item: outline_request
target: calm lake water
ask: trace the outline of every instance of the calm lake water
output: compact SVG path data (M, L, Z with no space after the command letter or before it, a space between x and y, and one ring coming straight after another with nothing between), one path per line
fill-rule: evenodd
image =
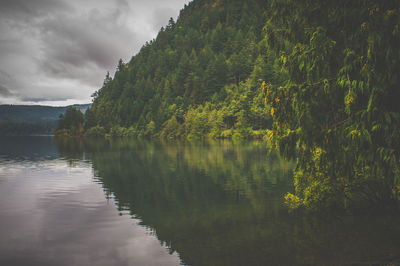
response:
M237 142L167 143L132 140L69 140L57 141L51 137L16 137L0 139L0 265L226 265L387 265L400 263L400 219L395 215L384 214L380 215L335 217L314 217L289 214L282 204L282 198L285 193L293 190L291 175L294 164L281 159L274 153L269 153L266 144L262 142Z

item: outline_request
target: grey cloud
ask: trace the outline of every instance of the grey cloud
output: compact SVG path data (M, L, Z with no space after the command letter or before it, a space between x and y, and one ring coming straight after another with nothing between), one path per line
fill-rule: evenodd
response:
M52 59L76 66L82 66L94 62L97 66L105 68L110 67L116 63L112 61L119 54L123 53L126 48L126 42L134 42L134 33L130 32L127 28L117 25L116 20L119 18L112 15L101 17L102 22L98 21L100 18L92 18L86 21L83 17L76 18L72 21L65 17L54 19L49 19L42 23L42 36L44 45L43 49L46 50L47 55ZM102 23L104 27L99 27L99 23Z
M145 42L155 37L154 35L160 28L168 23L169 16L176 17L183 6L189 0L173 0L169 1L153 0L87 0L83 1L73 0L0 0L0 71L5 70L13 75L11 80L0 73L0 83L13 95L22 95L27 96L21 101L40 102L47 100L60 101L70 99L90 99L90 95L101 86L106 72L113 72L120 58L127 62L136 53ZM6 90L2 90L1 96L5 98Z
M0 86L0 96L5 97L13 97L14 95L14 94L10 92L10 90L5 87L1 85Z
M33 18L43 16L51 12L72 12L73 10L72 6L62 1L46 0L32 0L28 1L24 0L0 0L1 11L0 12L1 16L14 19L21 19L25 21L29 21Z
M173 14L173 8L166 6L164 7L160 7L156 9L155 10L153 14L154 28L154 30L158 31L161 27L165 27L167 24L171 16L169 15L172 14Z
M7 72L0 69L0 83L2 83L9 80L12 80L12 76L8 73Z
M66 99L65 97L25 97L20 99L22 100L20 101L28 102L32 102L37 103L41 102L56 101L62 101Z
M117 9L108 14L93 14L88 17L81 16L72 20L66 16L62 16L58 18L49 18L41 23L43 50L46 51L46 58L40 60L39 64L42 70L54 76L64 78L73 77L77 78L86 83L93 86L99 84L99 75L95 75L87 72L94 72L99 73L103 76L106 71L114 68L119 58L133 53L133 49L129 52L129 43L134 47L136 42L135 33L131 32L125 25L119 25L118 21L123 15L121 10ZM88 77L93 78L94 76L98 77L91 80L87 80Z

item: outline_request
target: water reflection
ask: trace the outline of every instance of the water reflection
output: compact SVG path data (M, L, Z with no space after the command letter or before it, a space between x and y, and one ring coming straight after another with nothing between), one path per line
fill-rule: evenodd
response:
M90 163L84 160L84 153L75 146L69 146L77 151L67 161L63 158L59 158L57 148L53 143L53 138L28 138L38 143L30 143L21 137L2 142L0 154L0 265L98 265L102 266L117 265L179 265L180 261L177 254L169 254L165 246L161 245L156 237L149 234L148 230L139 224L139 220L132 219L128 216L119 216L113 198L107 200L101 187L98 183L93 182L93 170ZM4 148L3 143L18 148L13 152ZM22 152L25 146L26 153ZM39 151L34 150L39 147Z
M400 264L400 220L398 216L388 213L366 217L317 217L289 215L282 205L282 195L292 189L291 170L294 164L281 159L274 153L270 153L264 142L235 143L229 142L167 143L131 140L97 140L36 138L7 138L0 141L0 265L176 265L183 264L192 265L377 265Z
M0 139L0 158L3 162L4 160L23 161L31 161L50 160L58 158L59 156L57 147L53 143L53 137L49 136L42 136L20 137L6 137L2 136Z
M171 253L177 251L183 263L189 265L291 265L300 264L337 265L360 264L385 264L399 262L400 234L399 220L397 216L379 215L368 217L317 218L290 216L282 206L282 195L292 189L290 175L293 164L286 162L273 153L269 154L266 146L263 142L239 143L223 142L183 143L168 143L121 140L95 141L65 140L58 143L60 154L71 160L85 158L91 162L97 179L107 193L114 195L119 209L128 210L132 216L140 219L142 225L151 230L161 243L167 245ZM78 146L80 153L76 153Z

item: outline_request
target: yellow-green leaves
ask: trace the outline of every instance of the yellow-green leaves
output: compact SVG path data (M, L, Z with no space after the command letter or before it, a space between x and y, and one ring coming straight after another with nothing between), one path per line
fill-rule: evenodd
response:
M289 79L281 86L274 86L268 100L274 120L274 139L282 155L288 151L288 132L295 131L295 136L298 158L296 181L296 195L287 195L286 201L290 207L301 206L316 210L322 206L348 207L348 202L345 198L351 198L366 186L365 179L377 185L366 197L392 198L387 192L400 183L400 106L399 102L400 74L399 32L400 11L398 3L374 0L368 1L350 1L313 1L311 10L309 1L303 0L296 1L296 8L293 8L293 1L285 0L273 0L273 6L280 10L270 16L270 23L276 28L281 27L280 31L274 32L275 43L290 42L291 46L285 46L281 52L281 63L288 69Z

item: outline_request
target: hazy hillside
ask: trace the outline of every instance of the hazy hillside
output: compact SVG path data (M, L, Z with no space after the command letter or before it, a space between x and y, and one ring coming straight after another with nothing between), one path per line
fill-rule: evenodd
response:
M61 107L26 105L0 105L0 135L21 135L44 134L52 134L57 125L57 122L60 114L64 114L69 106ZM84 113L91 104L85 104L83 105L72 105L76 108L79 109Z

